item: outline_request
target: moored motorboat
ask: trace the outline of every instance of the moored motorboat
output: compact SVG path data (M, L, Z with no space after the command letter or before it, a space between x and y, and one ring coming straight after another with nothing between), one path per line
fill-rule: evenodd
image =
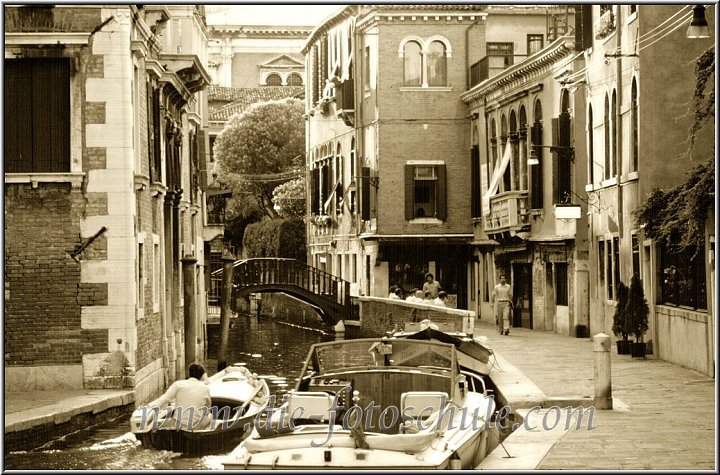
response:
M373 338L330 342L312 345L296 389L288 394L283 405L276 409L267 408L270 414L223 462L224 469L411 469L474 468L495 445L490 421L495 409L495 400L484 392L474 391L481 384L470 384L466 375L460 372L455 344L433 340Z
M142 444L157 449L192 454L208 454L225 452L232 449L249 434L257 416L267 407L270 394L266 381L253 374L242 365L238 364L225 368L206 380L210 390L212 419L208 428L189 430L178 426L172 416L173 408L165 408L161 410L144 407L136 408L131 417L131 431Z
M475 336L462 331L454 325L446 323L434 322L427 320L419 322L407 322L403 330L390 332L391 337L441 341L455 345L458 351L458 361L462 369L477 373L481 375L488 376L495 363L494 351L487 345L486 337L480 336Z

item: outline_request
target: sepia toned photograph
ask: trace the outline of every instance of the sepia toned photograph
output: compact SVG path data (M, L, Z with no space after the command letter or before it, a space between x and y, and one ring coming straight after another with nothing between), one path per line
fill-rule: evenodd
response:
M716 419L716 96L716 4L384 4L121 4L4 2L4 133L3 470L209 471L214 470L451 470L692 471L714 473L718 470Z

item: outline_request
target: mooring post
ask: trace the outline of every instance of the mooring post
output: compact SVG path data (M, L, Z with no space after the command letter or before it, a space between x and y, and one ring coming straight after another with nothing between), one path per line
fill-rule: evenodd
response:
M229 323L231 310L232 288L234 264L235 258L226 250L221 258L223 265L220 302L221 306L220 315L220 341L217 358L218 368L223 364L227 365L227 350L229 335Z
M597 409L612 409L612 394L611 371L611 356L610 352L611 346L610 336L603 333L599 333L593 337L594 367L594 404Z
M190 255L186 255L182 260L184 303L184 319L185 341L185 368L189 367L190 364L197 361L197 324L195 290L195 266L198 260Z

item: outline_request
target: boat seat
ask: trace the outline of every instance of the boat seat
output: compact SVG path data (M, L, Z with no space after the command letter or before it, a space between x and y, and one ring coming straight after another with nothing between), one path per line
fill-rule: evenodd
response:
M430 431L435 429L436 424L435 420L440 412L441 409L445 407L449 399L447 392L433 391L414 391L402 393L400 401L401 415L413 418L403 421L399 429L403 433L413 433Z
M329 420L331 411L333 407L333 398L329 393L323 392L292 392L288 394L287 404L288 402L287 413L296 423L302 423L302 421L320 422Z

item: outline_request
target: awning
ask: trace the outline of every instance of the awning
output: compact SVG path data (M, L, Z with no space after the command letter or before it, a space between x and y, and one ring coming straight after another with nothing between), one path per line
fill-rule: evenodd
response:
M490 209L489 202L491 197L497 193L499 182L509 164L512 153L512 149L509 141L506 145L500 164L494 171L488 190L483 196L483 203L482 201L483 213L486 216L490 214Z

